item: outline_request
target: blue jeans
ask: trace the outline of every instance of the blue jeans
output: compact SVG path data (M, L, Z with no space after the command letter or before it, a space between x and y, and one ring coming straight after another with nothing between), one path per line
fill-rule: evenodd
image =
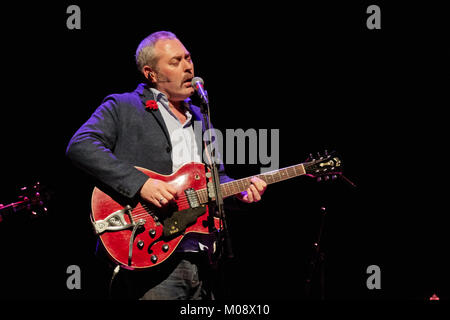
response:
M120 270L118 277L122 271L122 278L116 286L113 297L118 298L124 298L144 300L213 300L214 296L212 290L213 271L204 254L200 253L174 253L170 258L159 266L151 268L147 271L132 271Z

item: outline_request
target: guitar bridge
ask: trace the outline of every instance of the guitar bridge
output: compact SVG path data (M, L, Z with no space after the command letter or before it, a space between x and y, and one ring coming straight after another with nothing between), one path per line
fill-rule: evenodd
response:
M112 213L102 220L95 221L91 220L95 230L96 234L100 234L106 231L119 231L127 229L134 227L135 224L132 217L131 212L132 208L128 205L122 209ZM131 223L127 223L123 215L126 214L129 216Z

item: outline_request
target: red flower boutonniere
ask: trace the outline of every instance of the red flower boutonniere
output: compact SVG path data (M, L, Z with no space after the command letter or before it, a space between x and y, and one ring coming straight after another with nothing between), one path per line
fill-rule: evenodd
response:
M146 109L149 110L158 110L158 106L156 101L154 100L147 100L145 106L146 104Z

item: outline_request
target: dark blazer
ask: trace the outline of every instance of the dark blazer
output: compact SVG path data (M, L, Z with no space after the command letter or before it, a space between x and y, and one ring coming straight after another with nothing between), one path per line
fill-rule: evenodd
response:
M112 189L127 198L134 198L142 186L149 177L133 166L138 166L166 175L172 173L171 153L172 149L168 131L159 110L146 110L145 103L149 100L156 100L146 84L140 84L134 92L119 94L114 94L107 97L91 116L72 137L66 150L66 154L74 164L88 173L101 183ZM191 104L191 109L194 121L202 121L203 131L205 130L205 125L199 108ZM220 165L219 172L221 183L232 180L225 174L223 165Z

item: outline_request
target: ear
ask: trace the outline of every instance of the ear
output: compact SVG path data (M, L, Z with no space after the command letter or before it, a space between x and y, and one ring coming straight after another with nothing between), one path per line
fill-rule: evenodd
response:
M156 82L156 78L155 73L152 69L152 68L146 65L142 68L142 72L144 76L149 82L150 83L154 83Z

